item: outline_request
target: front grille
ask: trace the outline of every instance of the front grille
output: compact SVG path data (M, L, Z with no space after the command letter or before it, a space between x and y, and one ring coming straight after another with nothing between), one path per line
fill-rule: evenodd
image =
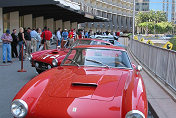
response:
M50 64L42 62L36 61L34 63L36 68L40 69L41 70L47 70L49 65L52 66Z

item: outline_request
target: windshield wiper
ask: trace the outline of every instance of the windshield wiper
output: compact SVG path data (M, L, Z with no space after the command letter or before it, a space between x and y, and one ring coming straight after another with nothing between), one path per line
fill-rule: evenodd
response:
M106 67L107 68L111 68L109 66L101 62L95 60L87 59L86 60L86 61L90 61L95 63L100 64Z
M69 60L75 64L79 67L80 67L80 65L72 59L67 59L65 60Z

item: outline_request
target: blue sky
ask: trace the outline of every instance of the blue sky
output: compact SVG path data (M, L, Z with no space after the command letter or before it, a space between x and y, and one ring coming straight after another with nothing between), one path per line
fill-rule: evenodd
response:
M153 10L151 9L156 10L162 10L163 6L163 3L151 3L154 2L163 2L163 0L150 0L150 10ZM170 4L172 1L173 0L169 0L169 13L168 12L169 16L168 20L169 19L170 22L171 18L171 4ZM168 0L164 0L166 1ZM166 3L165 2L165 4L166 4Z

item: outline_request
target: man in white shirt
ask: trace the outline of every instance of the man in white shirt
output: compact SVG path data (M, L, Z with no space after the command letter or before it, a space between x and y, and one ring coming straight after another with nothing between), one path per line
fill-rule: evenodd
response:
M60 46L62 38L61 35L61 29L59 27L57 33L58 44L56 45Z

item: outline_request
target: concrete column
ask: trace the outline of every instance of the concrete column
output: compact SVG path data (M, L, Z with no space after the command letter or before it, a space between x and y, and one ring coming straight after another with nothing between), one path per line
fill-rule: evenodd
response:
M47 28L49 28L51 32L54 32L54 19L52 17L51 19L47 19Z
M32 14L28 14L30 15L24 15L24 27L27 28L29 27L32 28Z
M64 24L64 29L70 30L71 29L70 25L70 21L65 21Z
M121 16L118 16L118 21L119 29L121 32L122 27L121 20Z
M56 22L56 30L59 28L63 29L62 25L63 27L63 23L62 20L58 20L54 22Z
M10 30L11 34L13 30L14 29L18 30L16 31L19 32L19 11L15 11L17 12L10 12Z
M77 22L75 22L71 23L72 28L71 26L72 29L77 29L78 27L78 26Z
M0 8L0 38L2 36L3 32L3 15L2 10L4 9ZM3 41L1 40L0 40L1 43Z
M44 28L43 24L44 26L44 17L43 16L41 17L36 17L36 28L40 28L43 29Z
M127 17L127 28L130 33L130 19L131 18Z

